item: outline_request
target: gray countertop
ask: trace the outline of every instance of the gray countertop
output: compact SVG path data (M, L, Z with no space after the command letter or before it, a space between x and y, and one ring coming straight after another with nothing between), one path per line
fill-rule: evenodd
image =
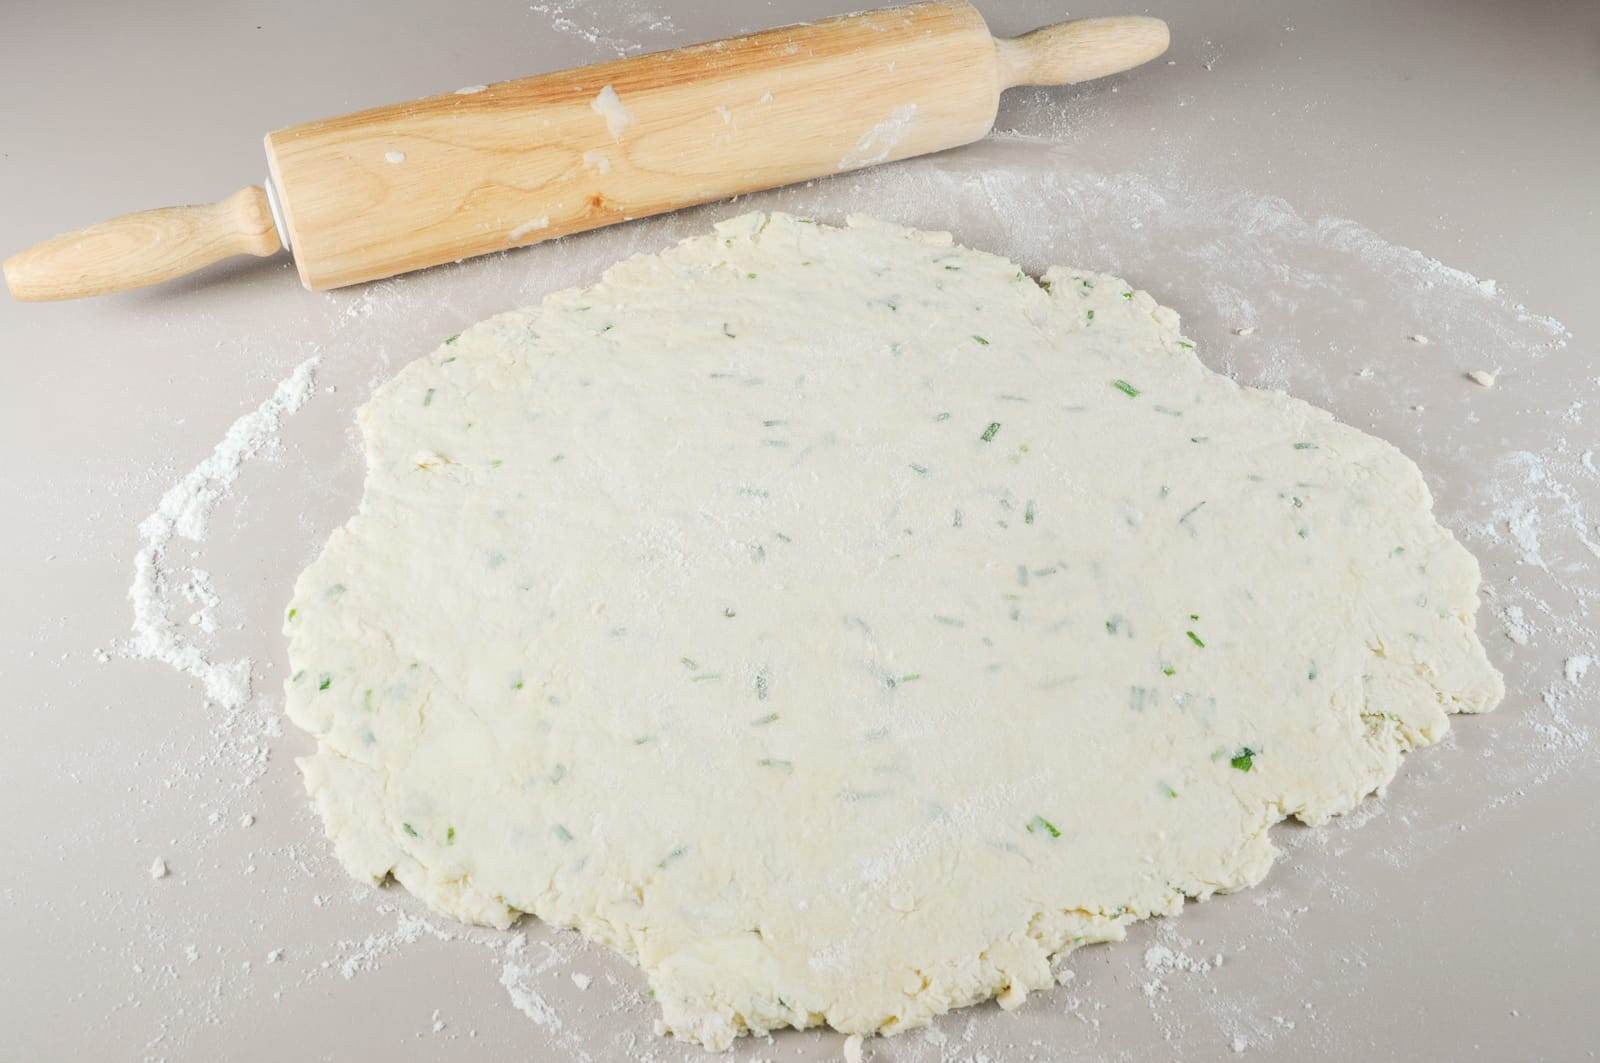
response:
M1279 828L1286 855L1264 884L1075 955L1073 981L1009 1016L988 1005L868 1048L878 1060L1213 1059L1575 1059L1600 1049L1593 882L1600 878L1600 753L1594 747L1600 656L1600 479L1593 450L1600 407L1600 7L1591 2L1193 2L1149 6L1173 25L1171 60L1094 84L1008 93L991 140L942 155L331 294L303 292L285 259L221 266L178 285L70 305L0 303L5 605L0 612L0 800L11 857L0 868L0 1017L15 1058L698 1059L699 1051L653 1040L641 979L617 957L535 924L501 935L431 917L401 891L356 885L333 862L292 763L311 743L279 720L284 649L278 620L294 577L357 503L362 470L351 414L376 384L465 324L593 277L620 255L656 248L744 209L780 207L836 221L853 209L936 229L1039 270L1055 261L1117 271L1181 313L1205 360L1246 382L1283 388L1397 444L1422 465L1442 518L1482 560L1487 590L1478 629L1510 687L1503 706L1413 756L1391 791L1326 829ZM89 1L8 9L1 35L0 252L127 209L214 199L263 176L260 134L285 124L424 94L836 13L821 0L720 4L683 0L330 4L120 4ZM214 660L250 658L255 696L240 710L220 710L187 675L125 655L140 520L298 364L318 357L314 394L241 469L200 540L167 549L173 602L216 623L185 635ZM835 1058L841 1038L816 1031L740 1044L738 1059ZM1065 17L1057 4L979 0L997 34ZM1499 373L1490 390L1464 379L1475 368ZM1071 15L1129 13L1099 1ZM1177 971L1154 944L1195 961Z

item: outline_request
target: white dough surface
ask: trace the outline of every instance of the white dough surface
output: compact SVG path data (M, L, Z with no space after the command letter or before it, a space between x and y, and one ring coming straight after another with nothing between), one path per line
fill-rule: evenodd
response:
M1452 713L1491 709L1503 690L1473 631L1479 565L1434 518L1422 475L1399 450L1285 394L1242 387L1201 364L1173 312L1116 277L1058 265L1037 280L1006 259L862 216L837 229L776 212L745 214L663 252L618 263L599 282L471 327L383 384L359 414L369 467L361 508L299 579L289 611L289 716L318 740L301 769L341 862L364 880L393 876L437 911L501 927L527 912L618 949L644 968L666 1032L718 1048L742 1033L825 1023L848 1033L893 1033L994 995L1008 1007L1054 982L1052 962L1084 943L1121 939L1128 923L1261 880L1277 855L1267 830L1287 816L1317 825L1388 783L1410 750L1439 740Z

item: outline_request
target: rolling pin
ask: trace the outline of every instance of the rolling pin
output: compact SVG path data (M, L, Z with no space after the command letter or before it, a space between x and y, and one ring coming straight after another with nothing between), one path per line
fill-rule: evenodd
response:
M53 238L8 258L3 271L17 300L69 299L126 290L177 278L228 257L291 252L305 287L321 290L364 282L702 203L959 146L983 138L993 126L1001 92L1012 86L1070 84L1126 70L1163 54L1170 40L1165 22L1145 17L1095 18L1060 23L1011 39L994 39L979 12L964 0L939 0L826 20L449 93L278 130L264 138L270 179L214 203L137 212Z

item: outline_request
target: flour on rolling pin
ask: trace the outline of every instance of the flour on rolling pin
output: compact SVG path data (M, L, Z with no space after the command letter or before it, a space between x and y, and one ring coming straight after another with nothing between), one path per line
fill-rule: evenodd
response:
M117 291L173 279L235 254L268 255L288 249L307 288L323 289L364 282L575 232L972 143L991 131L1002 91L1016 85L1068 84L1130 69L1163 53L1169 40L1164 22L1140 17L1088 19L1059 24L1013 39L995 40L978 10L964 0L932 0L491 85L475 85L416 101L281 129L265 138L270 180L215 205L143 212L55 238L12 257L5 265L7 282L18 299L61 299ZM737 114L761 106L761 121L740 123Z

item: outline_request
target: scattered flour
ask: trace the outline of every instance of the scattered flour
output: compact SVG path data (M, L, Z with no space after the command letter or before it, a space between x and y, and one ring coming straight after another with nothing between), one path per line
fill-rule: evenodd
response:
M167 877L169 873L168 867L164 860L158 857L153 861L148 870L149 878L157 880Z
M164 494L157 509L138 526L142 547L136 555L134 581L128 593L134 610L133 637L121 649L129 658L158 660L202 682L208 698L226 708L239 708L250 693L251 663L248 658L213 663L173 618L174 592L202 605L200 628L215 630L215 621L203 622L218 602L207 573L190 568L186 578L168 556L174 538L198 543L205 539L211 514L235 482L244 463L275 442L282 417L297 411L312 394L317 356L301 362L254 411L236 420L209 456Z
M1582 681L1590 667L1594 664L1594 657L1587 655L1576 655L1566 659L1564 666L1564 674L1566 681L1570 684L1576 685Z
M917 106L914 102L897 106L887 116L872 127L860 137L855 146L838 161L836 168L841 171L877 164L887 159L908 131L917 113Z

